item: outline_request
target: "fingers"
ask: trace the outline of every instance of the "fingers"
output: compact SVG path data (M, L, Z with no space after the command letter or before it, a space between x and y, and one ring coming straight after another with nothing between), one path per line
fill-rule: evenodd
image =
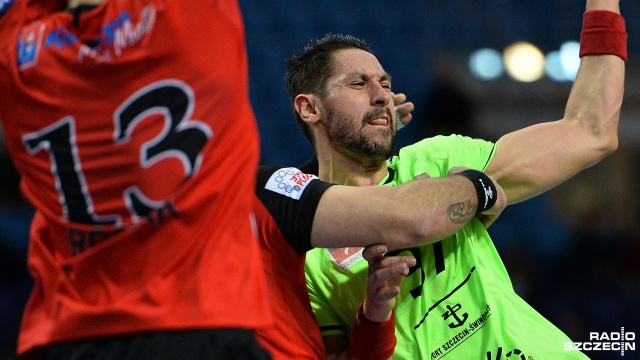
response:
M365 247L362 254L364 259L368 261L369 265L369 273L374 275L378 280L379 282L383 282L391 278L391 277L408 273L409 267L415 266L417 260L412 256L384 256L388 248L383 244L376 244Z
M392 98L394 102L395 106L397 106L406 102L407 98L405 94L401 93L392 93Z
M415 266L417 260L412 256L389 256L385 257L379 257L369 263L369 271L368 286L371 288L377 288L387 286L395 286L400 284L404 276L408 275L410 267Z
M409 268L415 265L416 261L413 256L392 256L388 257L384 257L374 262L369 264L370 273L374 276L378 283L382 283L394 277L400 275L404 276L408 274Z
M384 256L380 255L380 250L387 248L383 245L374 245L366 248L363 252L369 259L369 267L367 285L367 293L363 307L365 317L370 320L378 322L385 321L390 317L390 314L395 305L395 299L400 292L400 285L405 277L409 272L409 267L416 265L416 259L412 256Z
M396 105L396 110L402 118L408 115L412 115L410 113L415 109L415 105L411 102L407 102L399 105Z
M396 118L398 129L408 124L412 120L412 116L411 112L416 108L412 102L406 102L407 98L405 94L401 93L393 94L392 97L394 102L397 115L397 120Z
M377 258L381 258L387 250L387 247L383 244L374 244L376 245L372 245L365 247L362 254L365 260L367 260L371 265L371 262L376 260Z
M395 302L391 303L390 302L395 300L395 298L399 295L400 291L399 285L396 286L380 288L374 294L367 297L367 302L370 308L373 308L380 312L380 314L385 315L388 311L392 310L395 305ZM383 316L377 316L378 318Z
M412 114L409 112L413 111L413 107L414 108L412 103L406 103L396 108L396 112L399 118L399 122L403 127L407 125L412 119Z
M413 261L413 265L408 265L411 266L415 265L415 259L411 256L384 256L388 249L385 244L373 244L375 245L370 245L364 248L362 254L365 260L367 260L369 264L369 267L383 267L390 266L396 263L403 262L407 263Z

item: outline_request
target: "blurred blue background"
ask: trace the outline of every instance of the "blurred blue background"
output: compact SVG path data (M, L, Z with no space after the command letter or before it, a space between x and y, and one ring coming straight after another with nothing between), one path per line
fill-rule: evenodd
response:
M455 133L493 140L510 131L539 122L562 118L571 83L557 83L545 78L531 83L515 82L507 76L488 82L473 79L467 68L467 58L475 49L489 47L500 51L513 42L524 40L533 43L545 53L555 50L566 40L579 40L584 2L576 0L497 0L475 1L447 0L419 1L350 0L288 1L241 1L245 19L250 68L250 93L261 134L263 164L298 165L312 156L312 149L296 125L284 84L285 60L309 42L329 32L356 35L369 43L386 71L393 75L393 91L404 92L416 105L413 122L399 134L399 145L404 146L431 135ZM588 341L589 332L640 331L640 261L640 194L638 187L640 156L640 39L640 1L623 0L621 6L629 35L629 60L620 129L620 148L615 154L544 195L508 208L490 230L519 294L577 341ZM27 232L32 211L17 192L18 177L0 145L0 359L13 359L17 328L31 284L26 268ZM593 359L620 359L620 352L588 352ZM640 358L637 351L625 353L625 359Z

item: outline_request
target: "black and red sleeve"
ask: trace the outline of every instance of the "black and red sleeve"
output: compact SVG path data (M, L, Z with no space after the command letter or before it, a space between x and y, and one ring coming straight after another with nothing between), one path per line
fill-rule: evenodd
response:
M285 239L300 256L311 249L311 234L315 213L321 198L326 190L333 184L319 180L315 175L305 173L294 167L260 166L257 174L256 195L268 211L278 226Z

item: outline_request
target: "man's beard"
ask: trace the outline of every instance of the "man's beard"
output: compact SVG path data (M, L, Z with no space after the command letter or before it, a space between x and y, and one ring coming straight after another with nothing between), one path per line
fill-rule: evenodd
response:
M350 157L365 160L383 161L388 159L393 155L396 139L396 131L391 126L391 114L388 108L380 108L365 114L360 125L356 124L347 116L336 115L332 108L327 108L327 125L330 137L334 144L344 151ZM367 131L374 131L383 136L367 136L364 131L369 122L386 112L390 123L390 127L372 127Z

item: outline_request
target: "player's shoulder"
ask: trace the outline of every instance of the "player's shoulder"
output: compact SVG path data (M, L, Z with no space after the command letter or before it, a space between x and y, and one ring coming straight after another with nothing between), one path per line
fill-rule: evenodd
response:
M424 139L411 145L406 146L400 149L399 153L399 157L404 158L408 160L429 158L434 159L444 159L452 157L464 157L471 153L489 151L494 147L494 143L486 140L455 134L445 136L440 135Z
M462 135L456 134L451 134L449 135L438 135L431 137L425 138L413 144L403 147L402 149L412 150L413 149L422 149L426 148L430 149L439 148L449 148L453 146L463 146L465 143L478 141L480 139L474 139L470 137Z

